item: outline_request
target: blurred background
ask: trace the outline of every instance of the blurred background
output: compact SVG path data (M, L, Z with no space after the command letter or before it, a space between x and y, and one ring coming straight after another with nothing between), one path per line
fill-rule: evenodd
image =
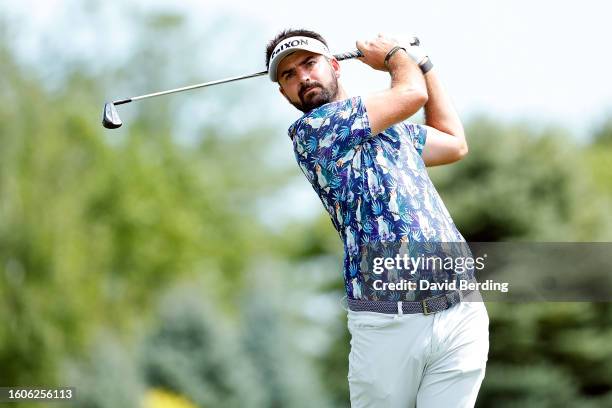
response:
M468 241L610 241L612 237L612 87L609 80L612 60L608 51L610 5L604 2L501 1L423 2L320 2L294 3L206 1L3 1L0 8L0 386L76 386L78 400L65 406L169 408L208 407L348 407L348 333L341 302L341 244L319 201L295 163L285 129L300 116L265 77L119 106L124 126L114 132L101 128L101 113L104 101L264 70L264 46L280 29L304 27L322 32L334 53L353 49L355 41L381 33L417 33L429 51L465 123L471 153L462 162L429 171L459 229ZM612 309L609 303L487 303L491 321L489 364L477 407L612 407ZM389 80L356 61L343 62L345 87L354 95L382 89ZM59 406L63 404L23 403L10 406Z

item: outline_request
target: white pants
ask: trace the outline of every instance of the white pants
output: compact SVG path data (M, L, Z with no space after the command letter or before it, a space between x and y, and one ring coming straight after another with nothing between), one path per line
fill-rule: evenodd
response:
M360 312L348 311L348 329L352 335L348 378L352 408L409 408L413 407L424 408L462 408L474 406L480 386L484 377L489 347L489 319L484 303L464 301L448 309L431 315L417 314L394 315L371 312Z

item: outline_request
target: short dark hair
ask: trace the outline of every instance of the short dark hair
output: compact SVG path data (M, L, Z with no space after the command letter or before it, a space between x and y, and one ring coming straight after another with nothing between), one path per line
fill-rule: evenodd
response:
M282 31L272 40L268 44L266 50L266 68L269 69L269 63L270 57L276 46L282 41L288 38L295 36L301 36L308 37L316 39L320 41L327 46L327 43L323 37L319 34L313 31L304 29L287 29Z

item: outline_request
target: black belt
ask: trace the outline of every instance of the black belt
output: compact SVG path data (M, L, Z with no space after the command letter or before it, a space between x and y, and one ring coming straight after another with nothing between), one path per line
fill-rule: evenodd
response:
M441 311L445 310L456 304L461 302L462 298L473 292L473 290L467 290L461 291L457 290L448 293L424 299L420 301L375 301L371 300L347 299L349 309L353 311L367 311L391 314L407 314L422 313L426 315L432 314Z

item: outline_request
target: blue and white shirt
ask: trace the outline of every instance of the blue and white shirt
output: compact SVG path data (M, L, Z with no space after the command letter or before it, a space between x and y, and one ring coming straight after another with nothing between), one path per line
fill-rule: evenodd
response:
M290 126L288 133L292 139L296 159L301 169L320 198L344 244L344 266L343 270L346 293L349 298L360 298L363 281L360 270L361 247L373 242L466 242L455 225L429 177L421 155L427 136L426 128L420 125L403 122L397 124L376 135L372 135L367 113L361 96L326 104L310 111Z

